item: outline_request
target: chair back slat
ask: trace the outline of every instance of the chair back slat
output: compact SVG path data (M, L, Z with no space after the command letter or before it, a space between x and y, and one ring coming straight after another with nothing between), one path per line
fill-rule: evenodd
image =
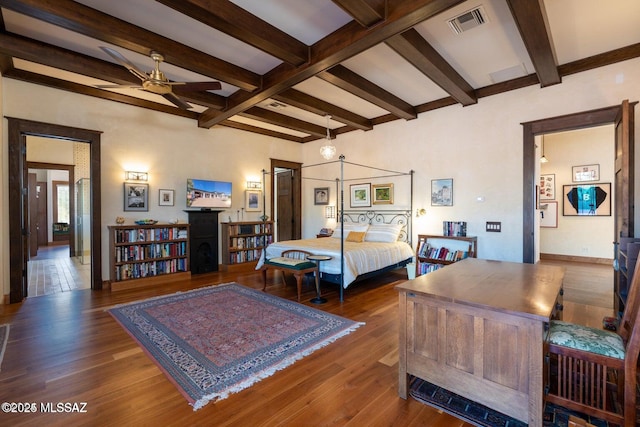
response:
M628 341L636 323L640 307L640 256L636 262L633 276L630 283L625 308L618 329L618 333L622 338L625 343Z

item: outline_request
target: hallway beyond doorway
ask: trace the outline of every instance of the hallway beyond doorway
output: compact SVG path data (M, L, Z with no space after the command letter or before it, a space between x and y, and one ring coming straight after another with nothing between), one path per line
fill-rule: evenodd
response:
M39 247L37 256L29 259L28 266L28 296L31 297L52 294L74 290L87 289L91 289L91 264L86 264L82 265L78 257L69 257L69 245L56 245L54 246L43 246Z

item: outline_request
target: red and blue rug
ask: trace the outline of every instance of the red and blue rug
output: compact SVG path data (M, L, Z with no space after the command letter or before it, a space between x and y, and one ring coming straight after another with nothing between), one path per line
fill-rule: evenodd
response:
M211 401L223 399L252 385L358 328L362 324L310 307L274 296L234 283L229 283L145 300L115 307L109 310L113 316L167 375L196 410Z

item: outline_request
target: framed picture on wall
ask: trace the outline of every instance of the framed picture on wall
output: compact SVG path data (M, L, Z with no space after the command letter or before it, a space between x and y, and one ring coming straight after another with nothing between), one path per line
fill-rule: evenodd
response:
M261 211L262 194L261 190L245 190L245 211L251 212Z
M393 184L391 183L389 184L377 184L372 186L373 198L373 204L393 204Z
M371 199L370 194L371 190L371 186L370 182L365 184L354 184L350 186L350 207L371 207Z
M431 206L453 206L453 179L436 179L431 181Z
M558 201L548 201L540 203L540 227L549 228L558 228Z
M595 183L593 184L563 185L563 216L611 216L611 183Z
M329 187L324 187L320 188L314 188L314 205L328 205L329 201Z
M541 201L546 200L556 200L555 189L555 174L540 174L539 191L539 198Z
M575 182L596 181L600 180L600 171L599 164L591 164L593 165L572 166L572 181Z
M148 211L148 200L149 184L133 183L124 182L124 211Z
M174 206L174 190L168 189L160 189L159 192L159 197L158 202L159 206Z

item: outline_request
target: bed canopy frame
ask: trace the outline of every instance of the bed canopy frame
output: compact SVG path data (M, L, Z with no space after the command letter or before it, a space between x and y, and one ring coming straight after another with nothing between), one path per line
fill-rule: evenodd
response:
M398 238L412 246L413 224L413 184L414 171L403 172L350 162L346 161L345 156L341 154L337 160L301 166L300 170L322 167L333 164L339 164L339 178L332 179L319 177L309 177L301 176L302 180L310 180L335 183L336 191L336 204L338 208L336 219L340 228L340 235L344 236L344 223L393 224L404 225ZM407 208L390 209L386 208L375 209L371 206L368 207L345 209L344 187L345 182L350 182L368 180L377 180L385 178L396 178L404 177L409 179L409 203ZM344 238L341 238L340 252L341 256L341 271L339 275L324 274L322 278L332 283L338 284L340 289L340 299L342 303L344 296L344 270L345 266L344 255ZM375 171L376 175L353 178L345 178L344 169L346 165L359 167ZM407 264L405 262L390 266L384 269L359 276L357 281ZM263 190L263 214L262 218L266 218L266 195ZM263 188L265 189L266 176L272 174L263 169Z

